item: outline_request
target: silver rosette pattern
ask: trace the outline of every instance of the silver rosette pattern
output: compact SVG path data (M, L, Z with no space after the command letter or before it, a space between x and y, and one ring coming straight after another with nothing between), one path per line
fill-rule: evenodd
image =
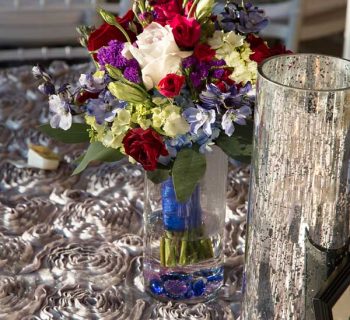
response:
M39 122L47 122L48 110L47 102L37 90L31 74L31 67L24 67L0 70L0 271L0 320L11 320L118 319L122 320L173 319L200 320L204 319L233 320L239 313L241 274L244 249L246 204L249 168L231 166L229 173L228 202L224 253L227 258L227 279L221 295L222 299L217 304L189 306L156 304L144 292L141 277L141 267L143 248L142 234L143 190L143 174L139 167L116 163L90 166L81 176L70 176L74 167L73 160L83 153L84 146L69 146L50 140L36 129ZM57 171L45 171L27 167L26 158L29 142L46 146L63 156ZM69 66L57 61L50 69L62 84L77 79L80 73L88 71L90 67L86 65Z

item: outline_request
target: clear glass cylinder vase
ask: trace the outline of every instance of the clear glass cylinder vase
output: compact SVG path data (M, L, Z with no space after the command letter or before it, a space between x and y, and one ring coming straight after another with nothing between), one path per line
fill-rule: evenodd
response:
M228 160L226 155L218 148L214 147L212 152L206 153L206 171L202 180L198 183L189 199L183 203L177 202L171 176L160 184L155 184L146 177L145 182L144 227L144 261L143 268L145 290L160 300L171 300L184 301L188 303L195 303L205 301L214 298L216 293L223 283L223 255L222 251L226 204L226 195Z
M350 61L326 56L307 54L276 56L264 62L259 68L257 87L257 104L255 114L255 130L248 216L248 225L245 274L246 282L242 316L244 320L266 319L270 320L301 319L314 320L313 299L331 271L329 255L346 245L349 235L349 220L350 210L349 203L350 115Z

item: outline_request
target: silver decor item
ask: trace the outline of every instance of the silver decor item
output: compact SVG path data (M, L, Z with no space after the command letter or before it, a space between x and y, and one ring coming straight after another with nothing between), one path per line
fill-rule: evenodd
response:
M248 231L246 248L245 293L242 319L247 320L284 320L315 319L311 301L334 265L327 264L329 253L333 254L346 246L349 235L349 170L350 146L350 62L342 59L326 56L310 54L280 55L267 60L259 67L257 90L257 105L255 113L255 132L248 218Z

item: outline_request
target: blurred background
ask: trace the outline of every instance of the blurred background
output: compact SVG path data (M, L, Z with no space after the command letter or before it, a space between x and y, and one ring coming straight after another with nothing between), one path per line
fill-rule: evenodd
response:
M93 25L101 23L95 10L99 6L116 14L123 15L132 5L131 0L0 0L0 67L11 66L39 61L51 61L55 59L64 59L70 62L85 61L89 58L85 49L80 47L76 26L84 24ZM253 4L263 8L270 19L270 24L261 35L270 43L281 42L294 52L308 52L328 54L336 56L344 56L348 58L346 50L344 52L346 18L347 0L251 0ZM217 2L218 10L223 7L224 3Z

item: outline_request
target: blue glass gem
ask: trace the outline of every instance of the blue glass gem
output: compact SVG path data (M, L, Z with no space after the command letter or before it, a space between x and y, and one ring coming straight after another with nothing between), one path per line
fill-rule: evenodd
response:
M163 284L160 280L154 279L150 281L150 288L152 292L153 293L157 295L164 293L164 289Z
M189 299L193 297L194 293L192 289L190 289L186 292L185 297L187 299Z
M162 281L173 280L179 280L184 281L191 280L191 276L189 274L183 273L177 273L173 272L173 273L161 275L161 277Z
M200 296L204 293L205 289L205 284L203 280L201 279L198 280L192 283L192 289L194 293L195 296Z

